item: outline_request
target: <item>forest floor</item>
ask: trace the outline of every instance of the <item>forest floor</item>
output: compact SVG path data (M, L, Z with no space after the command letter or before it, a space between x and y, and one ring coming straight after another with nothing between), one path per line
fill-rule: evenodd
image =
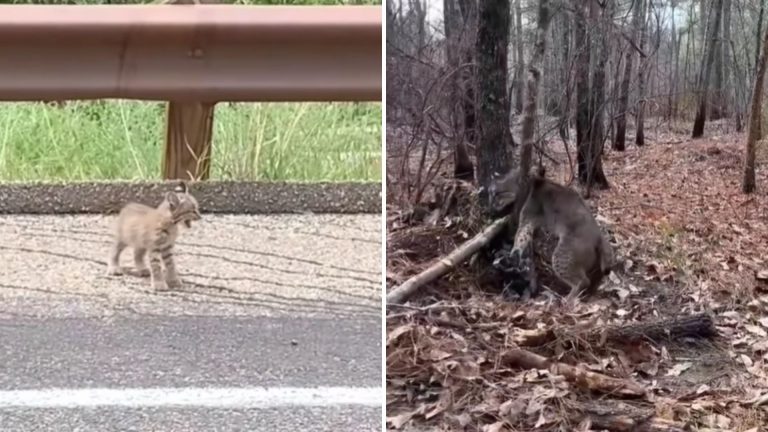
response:
M621 267L607 278L596 296L568 310L547 290L527 302L502 300L498 284L489 283L486 261L475 259L421 290L405 307L387 306L387 427L392 429L411 430L545 431L630 430L675 431L689 430L758 431L768 423L768 265L764 251L768 249L768 171L758 164L758 192L746 196L740 190L745 135L732 132L724 123L708 123L705 138L690 140L690 124L647 130L645 147L630 146L623 154L607 150L603 161L611 189L593 192L588 202L612 239ZM466 204L453 215L416 221L415 212L390 203L388 207L387 280L389 289L417 273L478 232L488 222ZM553 140L547 148L556 161L565 161L562 142ZM547 176L564 183L571 171L566 167Z

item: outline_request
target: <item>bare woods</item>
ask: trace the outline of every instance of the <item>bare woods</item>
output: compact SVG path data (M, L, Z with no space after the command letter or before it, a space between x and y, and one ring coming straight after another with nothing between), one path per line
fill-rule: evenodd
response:
M760 58L765 27L765 1L708 0L686 1L615 0L597 1L565 0L552 3L552 24L545 36L549 47L541 62L542 75L536 123L536 157L566 166L581 185L603 189L611 186L601 162L607 151L624 151L630 145L649 145L646 129L664 127L689 129L691 138L706 137L708 121L722 120L734 131L741 131L750 114L749 108ZM492 174L515 165L525 94L526 65L533 59L538 1L529 0L387 0L386 5L387 45L387 139L389 203L409 206L422 200L429 184L439 177L474 180L481 189L480 200ZM567 161L557 160L541 144L546 141L561 142L560 148L568 150ZM745 150L745 185L754 166Z

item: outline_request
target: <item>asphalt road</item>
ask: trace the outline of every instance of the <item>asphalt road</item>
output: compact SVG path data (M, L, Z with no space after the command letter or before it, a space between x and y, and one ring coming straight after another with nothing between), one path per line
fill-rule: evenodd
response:
M381 393L380 242L380 216L336 215L206 216L202 222L183 234L178 247L178 264L185 286L182 290L160 294L152 292L146 279L128 276L108 278L104 261L109 247L108 218L97 216L0 216L0 379L0 431L212 431L293 430L364 431L380 430L382 407L369 397ZM25 391L53 392L50 401L44 398L34 399L35 407L19 406L19 394ZM116 402L88 402L81 393L96 392L101 388L116 392ZM187 406L174 406L172 393L189 389L199 393ZM365 392L369 401L349 400L348 393ZM225 395L209 404L197 403L212 394ZM134 396L156 390L170 396ZM275 391L278 396L259 399L258 393ZM331 387L342 400L319 388ZM131 267L129 250L121 264Z

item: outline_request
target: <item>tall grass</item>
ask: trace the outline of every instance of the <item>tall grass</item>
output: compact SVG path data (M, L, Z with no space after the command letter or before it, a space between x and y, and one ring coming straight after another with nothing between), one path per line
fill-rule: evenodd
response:
M216 179L310 181L381 181L381 104L361 103L243 103L233 104L223 103L215 107L211 178ZM165 105L161 103L107 100L103 101L69 102L62 108L41 103L0 103L0 181L55 181L160 179L165 127Z
M381 104L222 104L216 107L211 178L218 179L313 181L381 181ZM164 131L165 104L127 101L94 101L90 102L70 102L61 108L35 103L0 103L0 181L152 179L160 178ZM260 5L312 5L357 4L380 5L382 0L221 0L222 3ZM0 4L125 4L158 3L158 0L0 0Z

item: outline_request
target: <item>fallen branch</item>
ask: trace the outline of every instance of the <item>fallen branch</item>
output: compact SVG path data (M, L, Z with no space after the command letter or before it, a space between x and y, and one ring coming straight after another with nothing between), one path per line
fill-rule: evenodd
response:
M488 244L508 223L510 216L506 216L495 221L489 225L480 233L456 249L447 256L438 260L438 261L422 272L412 277L399 286L388 293L386 299L387 303L399 304L404 302L422 287L426 284L435 280L448 272L469 258L480 249Z
M641 397L646 395L645 388L633 381L615 378L566 364L552 361L545 357L522 349L513 349L503 354L502 363L508 366L530 369L545 369L554 374L561 375L581 388L606 393L616 394L627 397Z
M536 346L551 342L560 337L567 339L577 338L585 340L589 343L603 342L632 343L642 340L648 340L656 342L667 340L674 340L687 337L706 338L713 337L717 333L712 318L707 314L703 313L677 319L670 319L647 323L638 323L622 326L612 326L595 329L584 332L553 329L519 330L513 337L514 342L521 346Z
M684 432L686 429L683 423L663 419L656 417L652 417L645 419L639 419L624 415L619 414L596 417L588 417L593 427L599 429L606 429L610 431L621 432L643 431L650 432Z
M608 430L614 432L630 432L634 431L655 432L683 432L687 426L683 423L656 417L654 406L646 407L640 407L627 404L616 400L603 399L584 403L578 403L575 410L576 414L571 420L573 424L588 422L591 429Z

